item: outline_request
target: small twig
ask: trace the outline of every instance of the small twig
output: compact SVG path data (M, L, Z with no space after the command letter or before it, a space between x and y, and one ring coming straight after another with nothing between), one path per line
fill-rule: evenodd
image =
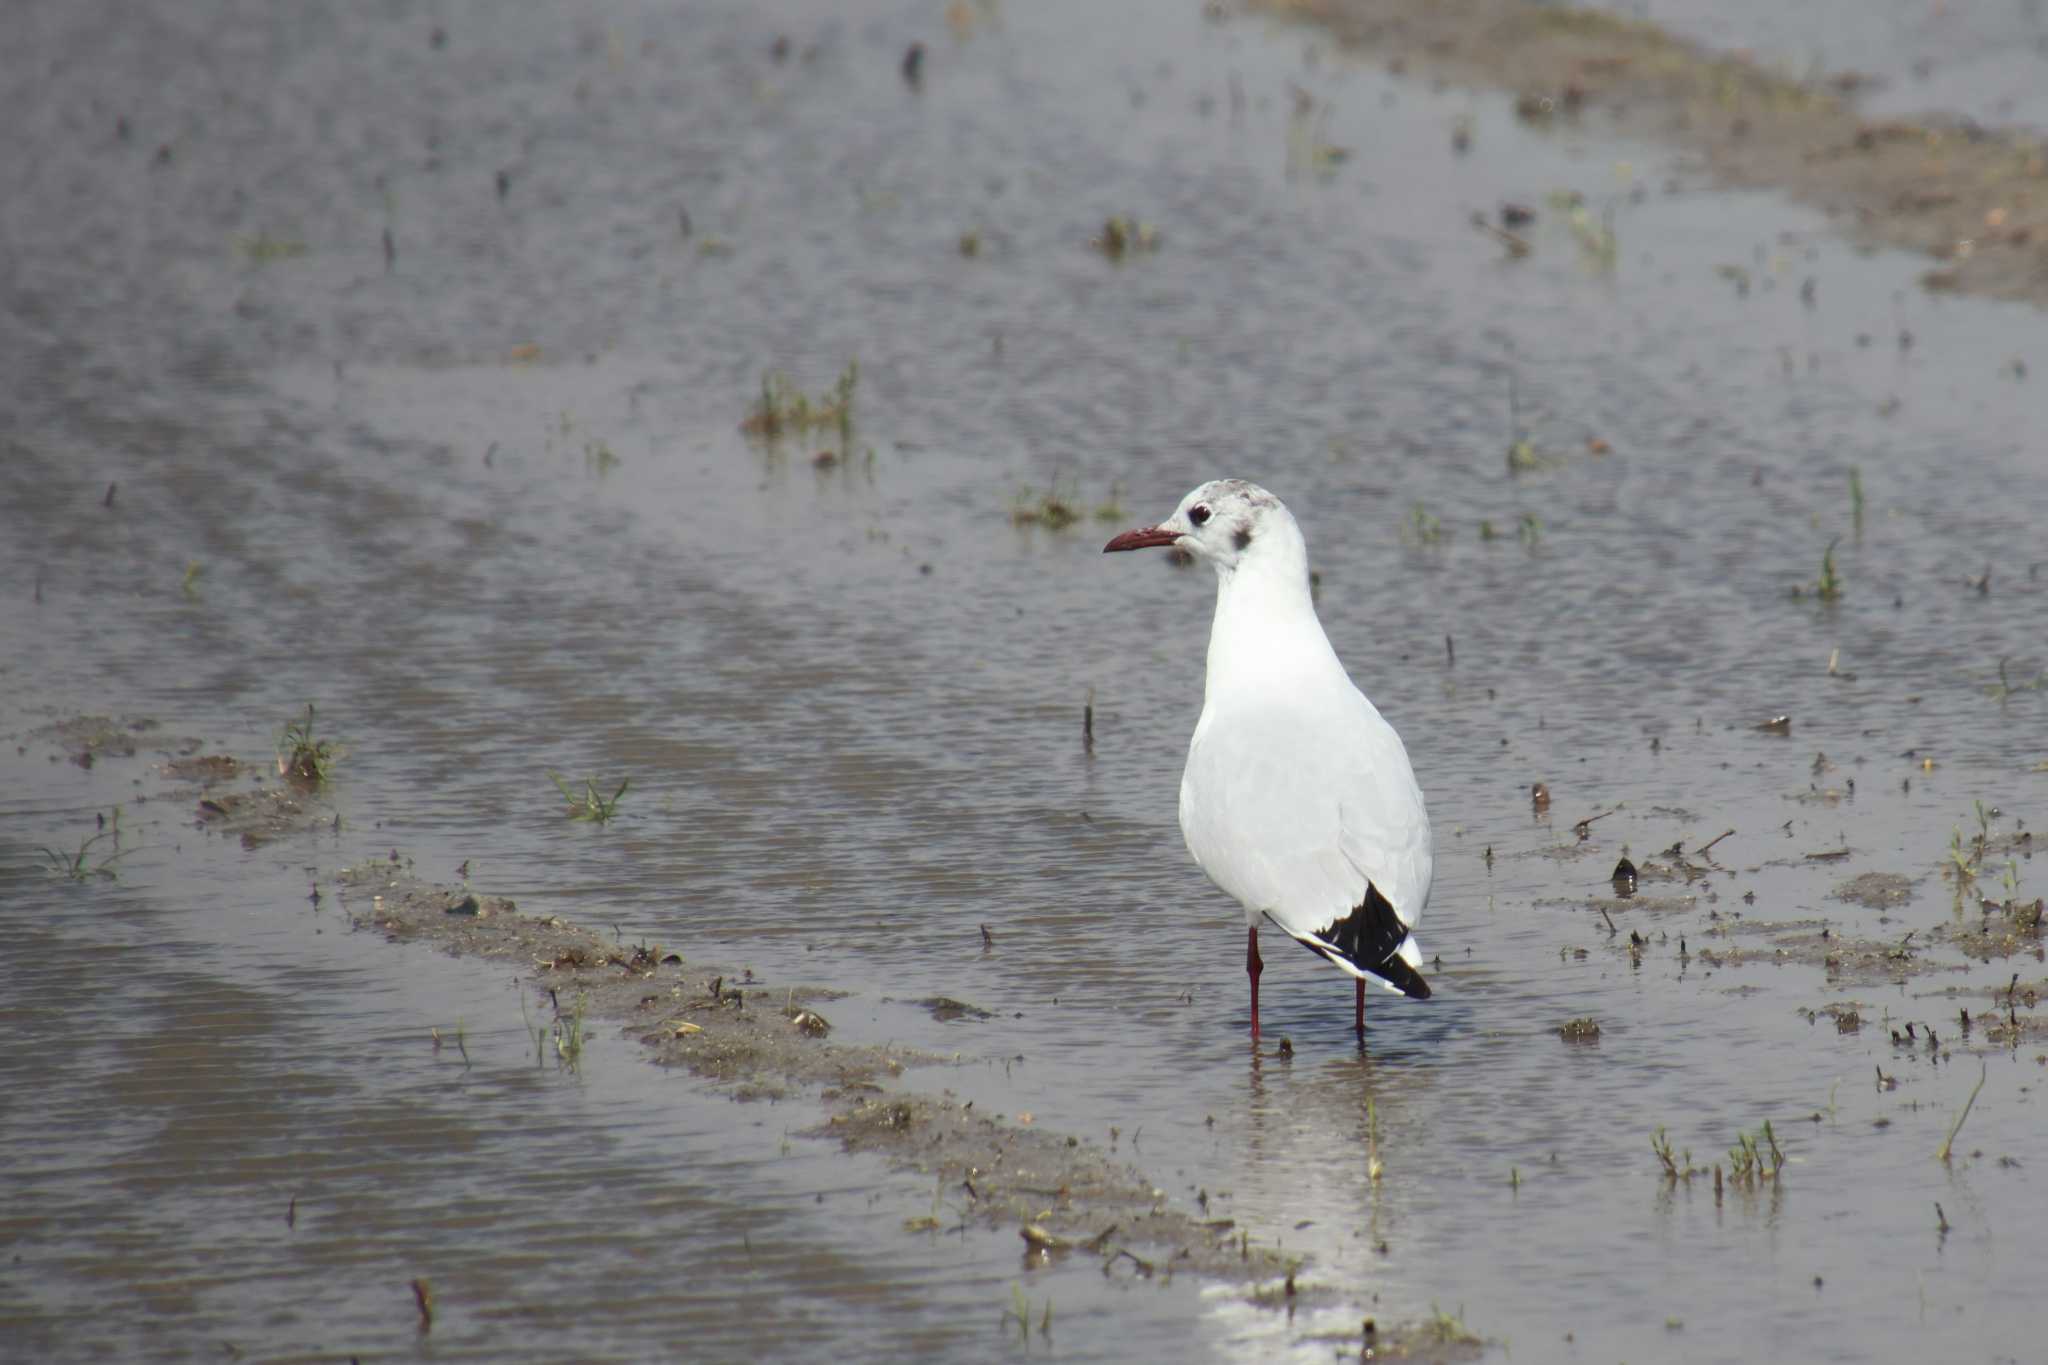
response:
M1527 240L1519 235L1493 225L1476 212L1471 215L1470 223L1475 229L1490 237L1503 247L1511 257L1518 258L1528 255L1531 249Z
M1937 1154L1937 1158L1945 1164L1949 1163L1951 1158L1951 1147L1954 1138L1960 1130L1985 1082L1988 1072L1988 1065L1980 1063L1980 1078L1957 1117Z
M1614 924L1608 912L1604 906L1596 905L1603 917L1606 921L1610 932L1610 936L1618 935L1618 929Z
M1582 840L1590 833L1590 826L1599 819L1606 818L1615 812L1614 808L1585 818L1575 824L1574 831Z
M1716 844L1736 833L1735 829L1729 829L1697 850L1698 856L1705 857Z

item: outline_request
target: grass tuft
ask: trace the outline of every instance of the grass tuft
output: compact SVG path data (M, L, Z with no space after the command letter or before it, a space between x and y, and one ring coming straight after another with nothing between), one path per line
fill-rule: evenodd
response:
M1011 504L1010 519L1015 526L1039 526L1054 530L1062 530L1074 525L1087 516L1104 523L1121 522L1126 516L1120 483L1112 483L1105 498L1089 507L1078 485L1055 474L1051 484L1042 491L1027 485L1019 489Z
M1122 499L1122 489L1120 484L1113 482L1105 499L1096 505L1093 511L1094 518L1100 522L1111 523L1120 522L1125 519L1126 514Z
M1618 256L1618 242L1613 223L1613 211L1610 205L1597 221L1582 203L1571 208L1566 220L1587 262L1598 270L1611 272L1615 267Z
M2011 680L2008 673L2008 658L2001 656L1998 666L1998 682L1984 686L1985 695L2004 703L2018 693L2043 690L2048 684L2048 668L2039 669L2032 679L2016 683Z
M557 1005L552 1034L557 1056L562 1065L573 1071L579 1066L588 1037L586 1022L588 995L579 990L566 1013Z
M1730 1180L1738 1185L1753 1186L1759 1182L1777 1179L1785 1162L1785 1156L1775 1139L1771 1124L1767 1119L1756 1133L1738 1133L1737 1143L1729 1149Z
M1155 251L1159 247L1160 235L1156 227L1125 215L1117 214L1107 219L1101 232L1091 240L1091 246L1112 261L1121 261L1128 256Z
M265 231L252 234L238 234L232 239L236 253L252 263L262 264L305 256L309 252L306 243L298 239L275 237Z
M1429 512L1422 502L1416 502L1411 508L1402 528L1403 539L1424 547L1433 547L1439 545L1447 534L1439 518Z
M278 773L299 782L317 786L328 781L341 752L332 742L315 736L315 706L309 702L303 720L291 722L283 730L276 747Z
M857 359L850 359L832 390L815 398L807 397L783 371L770 371L763 376L759 399L739 428L747 435L770 443L785 435L798 435L820 430L837 430L843 449L850 447L859 374Z
M1988 1072L1988 1065L1980 1063L1980 1078L1972 1090L1936 1155L1938 1160L1945 1164L1950 1163L1953 1140L1963 1125L1984 1085Z
M607 799L596 786L594 779L586 779L584 790L580 793L572 789L557 773L550 771L548 775L561 793L567 805L566 816L573 821L587 821L604 824L614 817L619 804L630 788L630 779L623 779L612 795Z
M101 817L99 831L85 838L73 853L67 854L46 845L41 851L54 870L73 881L81 883L96 879L113 880L118 875L112 865L125 853L120 847L119 806L111 810L111 817ZM95 849L105 841L112 843L112 852L95 854Z
M1822 602L1833 602L1840 600L1843 592L1843 585L1836 568L1834 552L1839 541L1838 537L1829 542L1824 551L1820 575L1815 586L1815 594Z
M1664 1128L1660 1125L1652 1135L1652 1147L1662 1166L1667 1183L1675 1184L1681 1181L1688 1181L1701 1170L1693 1166L1689 1148L1681 1156L1674 1152Z
M1462 1305L1458 1314L1448 1313L1432 1302L1430 1319L1423 1324L1421 1335L1428 1344L1441 1347L1456 1346L1472 1346L1482 1344L1482 1339L1470 1330L1462 1320Z

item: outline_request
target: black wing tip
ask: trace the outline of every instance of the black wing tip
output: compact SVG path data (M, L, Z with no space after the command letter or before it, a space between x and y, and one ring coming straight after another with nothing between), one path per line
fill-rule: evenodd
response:
M1366 969L1392 983L1409 999L1424 1000L1431 998L1433 992L1425 978L1404 960L1396 956L1376 968Z
M1410 999L1429 999L1433 992L1420 972L1397 954L1409 938L1409 929L1376 886L1369 884L1365 899L1345 917L1334 921L1316 936L1355 967L1386 980Z

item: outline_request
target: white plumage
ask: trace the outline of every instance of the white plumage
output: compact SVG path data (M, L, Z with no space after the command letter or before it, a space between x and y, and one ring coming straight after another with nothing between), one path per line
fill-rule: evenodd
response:
M1218 594L1209 645L1204 705L1190 744L1180 792L1180 822L1189 850L1207 875L1246 909L1253 1040L1258 1039L1258 925L1262 917L1358 980L1356 1025L1363 1029L1363 986L1367 976L1414 998L1429 996L1413 929L1429 896L1433 870L1431 837L1424 800L1400 737L1350 680L1320 625L1311 598L1305 540L1293 516L1272 493L1242 480L1217 480L1192 490L1168 520L1113 538L1106 551L1173 545L1209 562L1218 574Z

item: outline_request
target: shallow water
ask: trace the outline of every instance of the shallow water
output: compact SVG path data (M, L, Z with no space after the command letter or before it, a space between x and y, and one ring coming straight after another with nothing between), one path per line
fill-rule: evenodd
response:
M1773 198L1718 194L1655 149L1530 133L1497 98L1406 82L1338 60L1310 33L1147 2L1114 34L1070 3L980 11L963 35L925 5L663 8L618 2L561 15L473 4L330 19L222 4L177 19L36 4L6 62L5 371L0 558L0 915L10 948L0 1161L8 1187L0 1338L50 1356L428 1352L478 1358L1017 1351L1011 1288L1055 1305L1052 1353L1074 1359L1335 1351L1314 1335L1453 1311L1519 1359L2024 1356L2036 1331L2039 1048L1995 1053L1951 1167L1932 1160L1977 1070L1890 1045L1886 1027L1977 1012L2031 957L1859 986L1797 962L1710 966L1750 921L1823 921L1850 938L1926 937L1955 913L1937 866L1976 802L2039 823L2048 693L1985 694L2042 669L2042 410L2033 311L1917 293L1917 261L1855 252ZM908 1079L1128 1154L1164 1190L1304 1254L1329 1297L1289 1318L1197 1284L1111 1285L1089 1265L1026 1272L1012 1231L907 1236L935 1192L806 1137L811 1105L737 1105L604 1037L577 1075L537 1064L509 974L344 932L328 877L393 849L417 867L754 972L852 992L829 1010L841 1035L960 1055ZM1222 472L1267 482L1303 519L1337 651L1407 739L1439 830L1429 1005L1376 996L1361 1056L1344 981L1303 954L1269 952L1265 1023L1294 1059L1249 1056L1238 915L1188 862L1173 821L1179 761L1199 703L1210 581L1099 544ZM341 828L244 851L191 828L189 800L134 801L181 739L255 758L308 699L347 749L332 795ZM840 463L813 467L830 435L765 452L736 430L771 367L818 394L858 356L858 432ZM1703 1161L1769 1118L1792 1160L1777 1191L1665 1185L1646 1138L1659 1125ZM1733 830L1692 901L1594 913L1613 863ZM36 727L80 712L155 719L136 757L76 767ZM123 802L120 880L71 885L44 866ZM1053 485L1120 515L1058 532L1012 524L1018 490ZM607 829L562 821L549 770L634 787ZM1572 188L1614 219L1613 270L1585 259L1545 196ZM1539 207L1535 255L1509 263L1465 219L1509 199ZM1914 900L1884 913L1827 898L1866 869L1916 877ZM1161 249L1113 263L1087 245L1113 212L1158 225ZM1539 472L1508 474L1510 377ZM939 1024L906 1000L965 998L998 1018ZM1835 541L1842 601L1796 597ZM1847 1001L1865 1016L1855 1035L1797 1013ZM408 1283L424 1275L440 1307L422 1340ZM911 39L929 47L920 90L897 74ZM1601 1021L1597 1046L1555 1036L1578 1016ZM1385 1175L1368 1178L1368 1100ZM1291 119L1296 85L1331 111Z

